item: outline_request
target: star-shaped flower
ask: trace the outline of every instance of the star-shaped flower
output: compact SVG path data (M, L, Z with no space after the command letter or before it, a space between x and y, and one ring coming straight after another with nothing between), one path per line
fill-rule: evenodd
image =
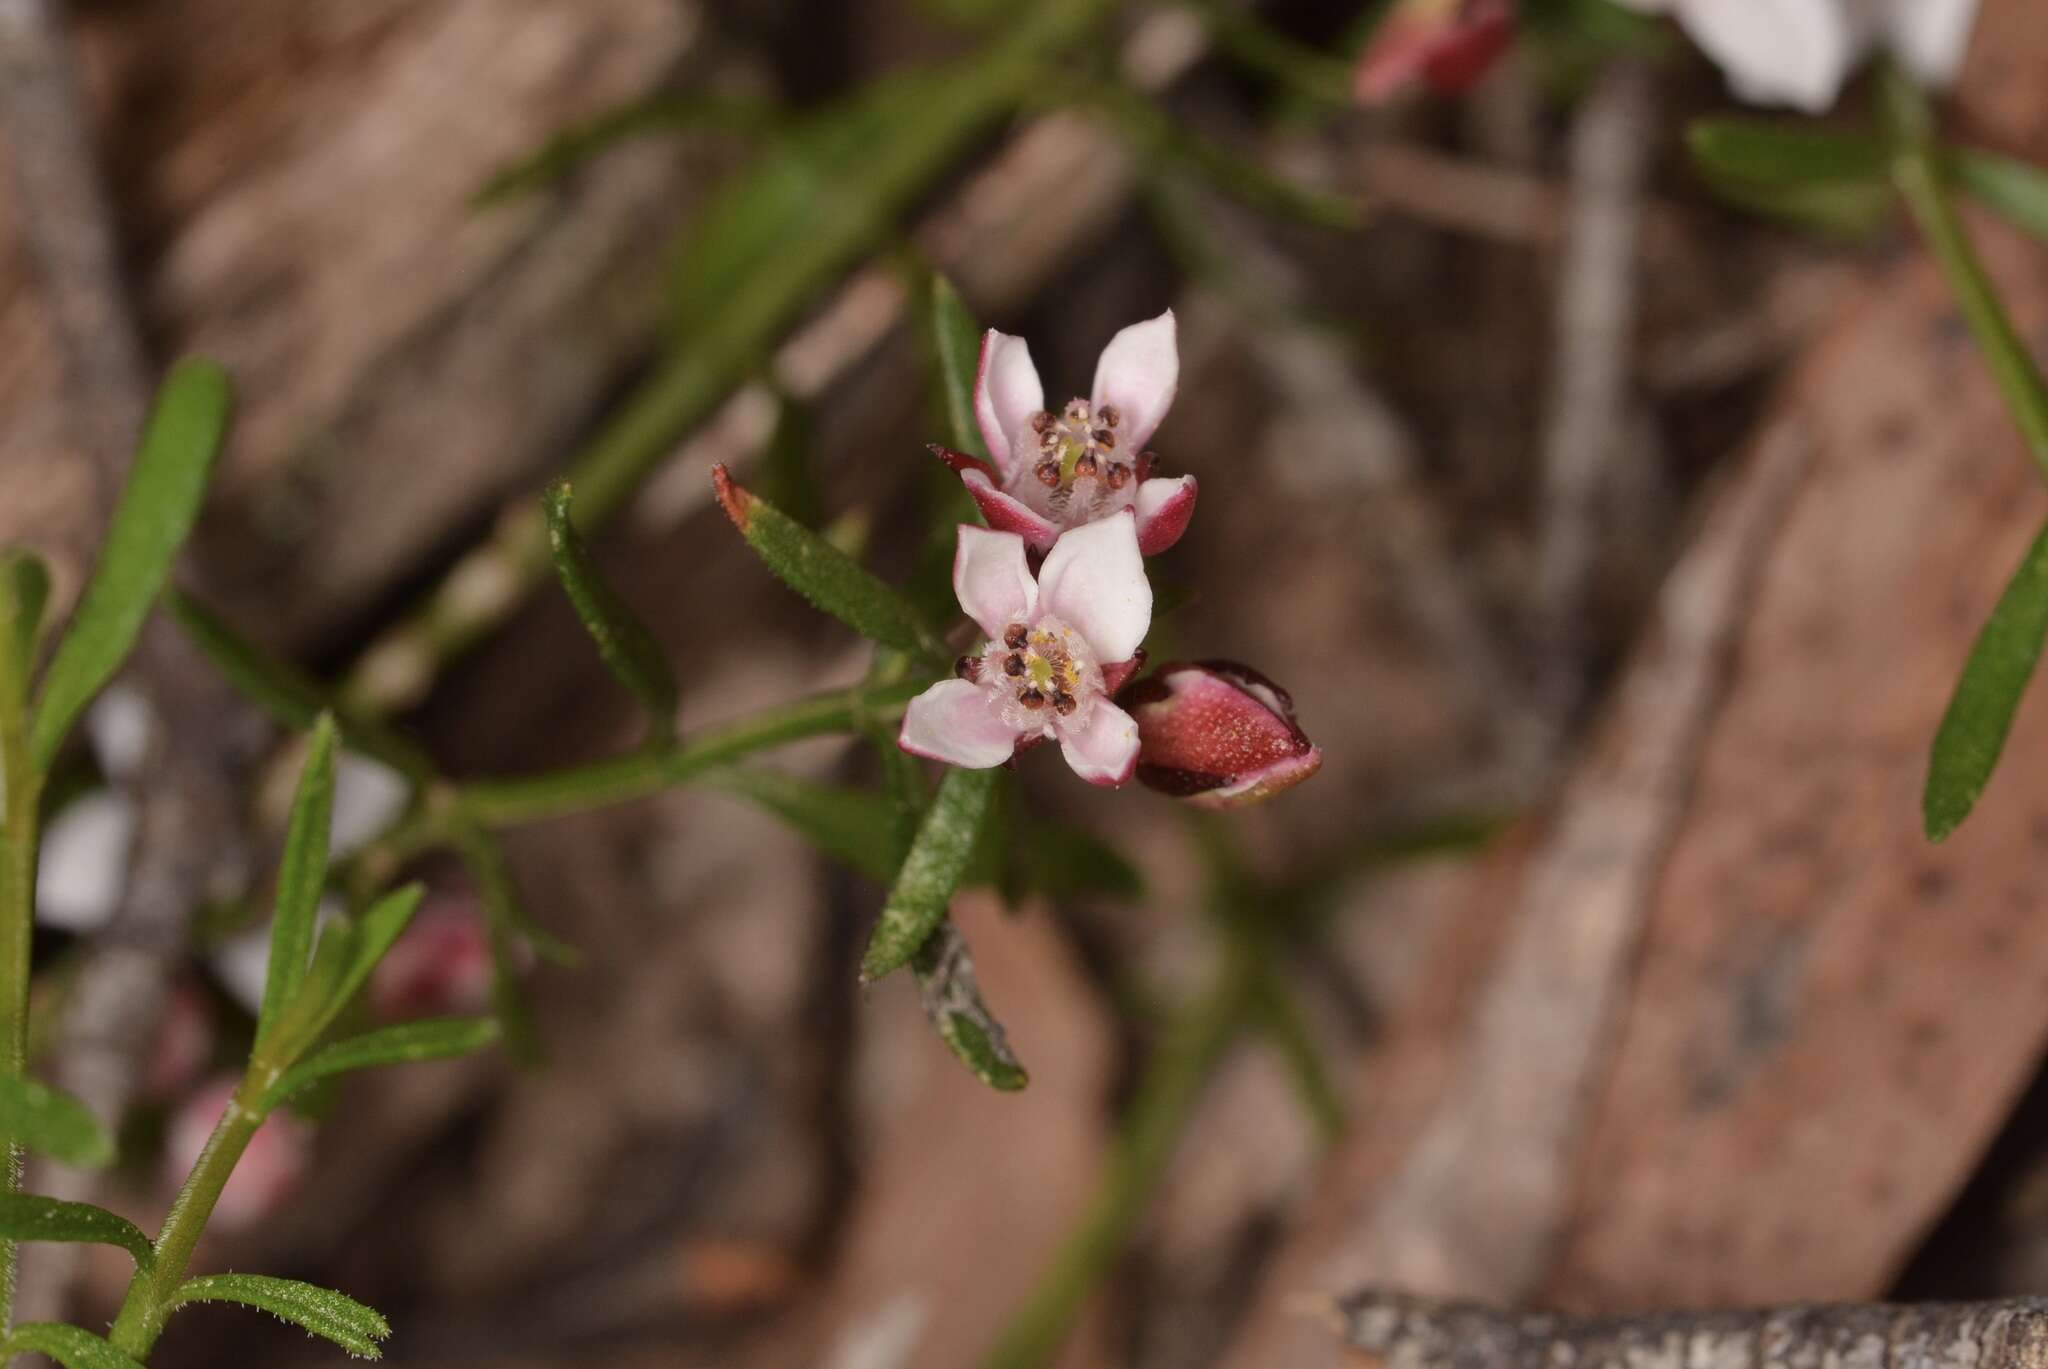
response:
M1017 534L1034 554L1046 554L1062 534L1130 510L1134 516L1139 548L1144 556L1160 553L1178 541L1192 514L1198 486L1192 476L1152 477L1157 456L1145 447L1174 401L1179 372L1174 315L1170 312L1120 330L1101 354L1090 399L1074 398L1058 411L1047 410L1043 386L1024 340L990 329L984 337L974 395L976 419L992 459L988 462L937 446L933 450L958 472L993 529Z

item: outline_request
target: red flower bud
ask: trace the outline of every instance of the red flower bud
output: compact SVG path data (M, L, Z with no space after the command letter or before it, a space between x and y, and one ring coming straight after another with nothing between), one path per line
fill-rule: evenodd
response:
M1296 722L1291 698L1284 689L1249 667L1223 660L1168 664L1124 691L1119 701L1138 723L1140 740L1136 777L1147 786L1204 807L1227 807L1266 799L1310 777L1321 765L1321 755Z
M1485 75L1509 46L1515 27L1515 0L1401 0L1382 21L1354 72L1354 95L1367 106L1384 104L1418 85L1426 85L1438 95L1460 95Z

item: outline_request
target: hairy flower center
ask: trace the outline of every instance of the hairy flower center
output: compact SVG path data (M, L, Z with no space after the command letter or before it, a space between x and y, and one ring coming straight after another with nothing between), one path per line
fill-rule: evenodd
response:
M1091 649L1081 635L1055 617L1045 616L1033 624L1013 623L986 648L979 662L978 678L1005 721L1020 731L1048 730L1056 720L1079 726L1103 689L1103 675Z
M1032 416L1016 447L1023 454L1006 490L1041 514L1068 525L1089 522L1128 507L1136 500L1136 452L1125 450L1120 439L1121 413L1112 405L1093 408L1088 401L1076 398L1057 413L1042 410Z

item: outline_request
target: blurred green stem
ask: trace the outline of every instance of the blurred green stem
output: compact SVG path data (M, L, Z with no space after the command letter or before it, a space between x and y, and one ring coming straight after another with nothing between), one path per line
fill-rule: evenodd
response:
M1893 69L1883 73L1885 107L1894 143L1893 176L1950 285L2034 460L2048 477L2048 387L2009 318L1956 211L1949 178L1933 135L1924 97L1905 75Z
M16 600L13 577L0 574L0 794L5 794L4 839L0 839L0 1073L18 1077L25 1068L27 1033L30 944L34 907L41 784L30 751L28 634L19 620L27 609ZM0 1327L12 1327L17 1248L13 1242L0 1242ZM0 1180L0 1194L20 1191L24 1154L18 1144L8 1143Z
M1212 1074L1253 1010L1254 977L1244 957L1233 955L1226 963L1215 986L1181 1019L1148 1067L1123 1122L1107 1173L1078 1227L1066 1239L1044 1277L1009 1325L987 1362L987 1369L1035 1369L1054 1360L1085 1300L1108 1273L1128 1243Z

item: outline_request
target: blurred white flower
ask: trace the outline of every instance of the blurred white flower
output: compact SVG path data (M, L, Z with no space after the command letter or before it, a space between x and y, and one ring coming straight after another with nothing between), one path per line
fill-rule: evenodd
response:
M1875 51L1890 51L1916 79L1933 86L1947 86L1960 67L1976 12L1976 0L1619 0L1637 11L1671 14L1699 46L1723 70L1736 97L1749 103L1792 106L1814 114L1830 109L1854 67Z
M121 895L138 821L136 806L126 795L109 789L83 795L64 806L51 821L41 843L36 893L36 919L42 925L81 935L98 930L111 919Z

